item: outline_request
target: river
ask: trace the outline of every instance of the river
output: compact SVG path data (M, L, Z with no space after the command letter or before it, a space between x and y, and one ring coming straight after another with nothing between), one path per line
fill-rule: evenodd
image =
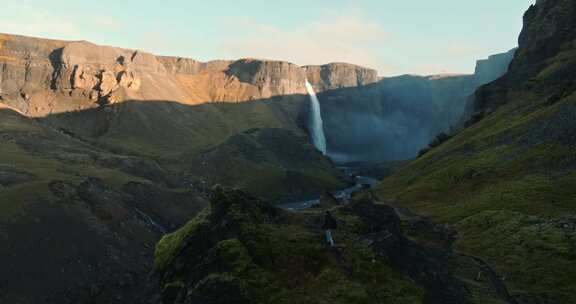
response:
M340 168L348 175L354 178L355 182L353 186L347 188L332 192L331 193L336 199L341 200L345 200L350 199L353 193L365 187L372 188L381 181L374 178L365 176L358 176L354 175L354 170L347 168ZM286 203L277 206L283 209L293 211L297 211L307 209L315 205L320 203L320 196L309 200Z

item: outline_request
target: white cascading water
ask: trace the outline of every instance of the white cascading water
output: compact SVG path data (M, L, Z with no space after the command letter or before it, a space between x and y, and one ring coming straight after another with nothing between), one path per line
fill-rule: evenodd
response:
M306 84L306 89L310 97L311 114L310 117L310 128L312 139L314 146L325 155L327 151L326 144L326 140L323 128L323 121L322 121L320 104L314 89L306 78L305 86Z

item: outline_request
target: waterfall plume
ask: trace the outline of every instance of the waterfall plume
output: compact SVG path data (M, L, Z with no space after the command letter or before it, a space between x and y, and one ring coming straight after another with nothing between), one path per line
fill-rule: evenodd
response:
M312 141L315 147L325 155L326 155L327 151L326 144L326 140L323 127L323 121L322 121L320 104L314 89L306 78L305 86L306 84L306 89L310 97L310 123L309 128L311 133Z

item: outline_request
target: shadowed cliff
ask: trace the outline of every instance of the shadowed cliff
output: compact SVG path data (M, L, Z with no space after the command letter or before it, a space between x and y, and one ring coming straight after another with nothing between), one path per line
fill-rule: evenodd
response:
M454 247L460 251L482 256L506 277L506 285L517 303L573 303L576 299L574 288L575 270L572 266L575 260L576 174L576 52L576 2L567 0L538 1L526 12L519 47L507 73L502 77L476 91L472 104L472 117L467 124L467 128L437 146L417 160L412 162L384 181L377 191L381 198L395 201L453 226L459 235Z

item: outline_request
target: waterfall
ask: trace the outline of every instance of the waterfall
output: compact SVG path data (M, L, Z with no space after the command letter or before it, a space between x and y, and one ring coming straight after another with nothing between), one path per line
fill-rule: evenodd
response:
M313 143L315 147L325 155L327 151L326 146L326 141L324 132L323 127L323 121L322 121L320 104L316 94L312 86L306 78L305 86L306 84L306 89L310 97L310 105L311 109L310 114L310 126L309 126Z

